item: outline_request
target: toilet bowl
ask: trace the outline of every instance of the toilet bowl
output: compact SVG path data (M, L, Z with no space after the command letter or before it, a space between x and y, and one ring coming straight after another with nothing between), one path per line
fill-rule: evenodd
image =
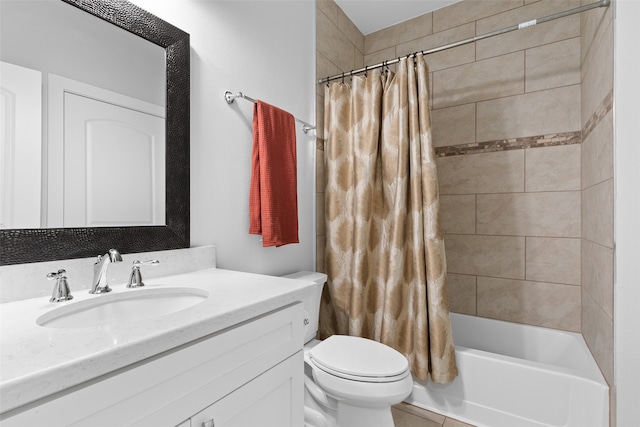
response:
M341 335L334 335L321 342L315 339L318 326L319 308L322 289L327 278L326 274L309 272L298 272L285 277L315 282L317 286L315 292L303 302L305 313L305 344L304 349L305 371L305 427L394 427L391 412L391 406L402 401L411 393L413 382L407 359L399 352L381 343L364 338Z

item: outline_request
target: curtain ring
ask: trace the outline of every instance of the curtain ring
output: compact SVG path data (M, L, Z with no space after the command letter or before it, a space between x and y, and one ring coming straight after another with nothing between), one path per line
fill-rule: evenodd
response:
M342 73L342 84L344 84L344 77L345 73L343 71Z
M368 72L367 68L369 67L365 66L364 76L367 77L368 77Z

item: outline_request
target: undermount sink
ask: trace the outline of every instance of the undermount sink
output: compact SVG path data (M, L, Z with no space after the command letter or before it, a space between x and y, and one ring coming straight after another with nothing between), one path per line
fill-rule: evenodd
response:
M39 317L36 321L39 326L55 328L79 328L112 325L133 322L165 315L189 308L206 300L209 294L205 290L194 288L148 288L144 289L99 295L87 300L75 302L70 302Z

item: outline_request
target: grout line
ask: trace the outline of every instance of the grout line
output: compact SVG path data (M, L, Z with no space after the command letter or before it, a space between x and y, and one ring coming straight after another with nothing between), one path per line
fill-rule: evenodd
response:
M523 193L527 193L527 157L528 147L525 145L523 148L523 188Z
M478 55L477 48L478 43L476 40L474 43L473 41L474 47L474 63L477 62ZM478 36L477 35L477 20L475 20L474 23L474 35Z
M492 192L465 193L444 194L440 194L440 197L445 196L449 197L456 196L466 196L473 195L477 196L494 195L504 195L527 194L552 193L578 193L584 190L574 189L568 189L566 190L542 190L526 192L524 191L514 191ZM591 188L595 186L603 183L613 179L614 178L607 178L607 179L587 188ZM467 233L446 233L449 234L469 234Z
M609 181L615 180L614 179L614 177L609 177L603 180L586 187L585 187L580 190L583 194L586 190L594 189L593 188L603 184Z
M574 284L557 282L537 280L533 279L519 278L507 277L497 276L493 276L485 274L456 273L447 271L447 274L451 274L467 276L476 278L476 302L477 300L477 279L480 278L515 281L538 283L543 284L563 286L581 287L581 284Z
M445 237L448 236L463 236L470 237L468 236L485 237L500 237L523 238L528 237L528 238L551 239L569 239L578 240L582 239L587 240L583 237L579 236L554 236L538 234L525 235L523 234L494 234L478 233L474 234L456 233L443 233ZM600 244L600 246L607 246ZM598 242L591 242L594 243Z
M524 242L523 257L524 255L523 269L524 281L528 281L527 276L527 241L529 237L525 236Z
M527 87L527 69L526 67L527 63L526 59L527 55L527 49L524 49L523 52L523 88L524 94L528 94Z
M474 194L474 214L475 218L474 229L474 235L477 235L478 227L478 193Z
M478 316L478 307L479 309L478 302L479 298L478 281L478 276L476 275L474 276L475 286L475 310L474 315L477 316Z
M475 115L474 120L474 143L478 143L478 102L475 102L474 105L475 108L474 113Z

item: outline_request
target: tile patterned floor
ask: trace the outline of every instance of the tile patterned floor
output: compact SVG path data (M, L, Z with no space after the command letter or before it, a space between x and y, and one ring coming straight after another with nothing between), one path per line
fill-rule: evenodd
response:
M473 425L462 422L412 405L407 404L403 402L392 407L392 413L396 427L474 427Z

